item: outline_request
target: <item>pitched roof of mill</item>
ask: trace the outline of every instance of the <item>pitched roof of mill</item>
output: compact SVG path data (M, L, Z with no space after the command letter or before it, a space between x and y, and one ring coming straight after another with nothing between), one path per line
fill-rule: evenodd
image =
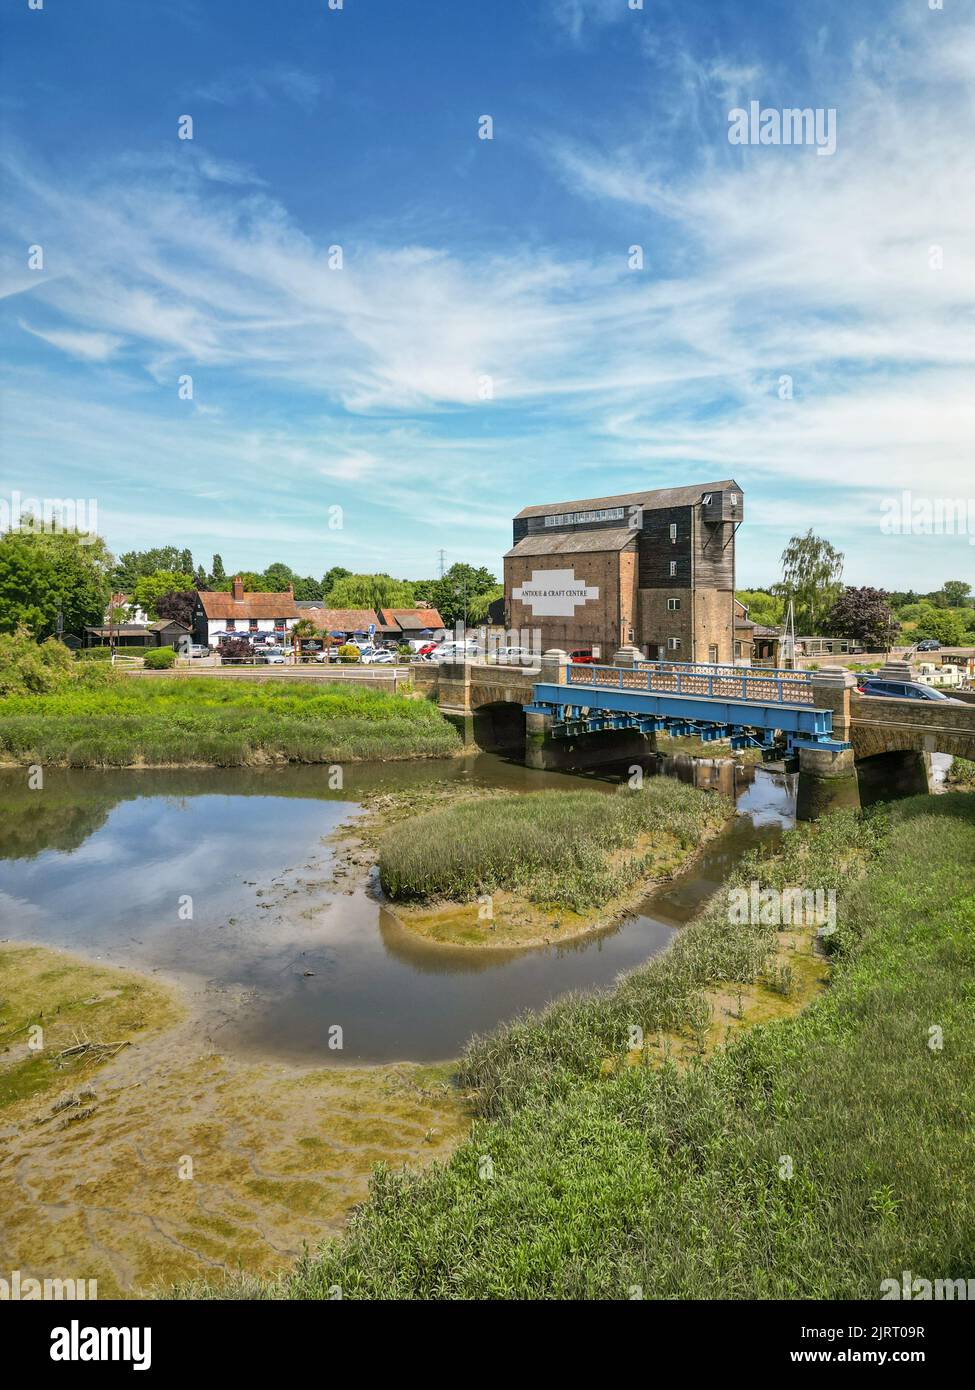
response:
M643 505L653 509L697 504L705 492L718 492L726 489L743 491L732 478L720 481L708 482L677 487L642 490L634 493L558 502L526 507L517 514L517 518L528 518L566 511L593 510L617 506L636 506Z
M569 532L550 530L530 532L505 553L505 558L537 555L590 553L596 551L622 551L636 544L637 531L628 527L617 528L579 529Z

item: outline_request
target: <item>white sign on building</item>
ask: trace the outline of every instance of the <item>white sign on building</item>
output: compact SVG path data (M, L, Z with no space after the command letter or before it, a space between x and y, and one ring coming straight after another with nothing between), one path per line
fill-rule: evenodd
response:
M533 570L531 579L512 591L512 599L519 600L532 610L533 616L574 617L576 608L599 597L599 588L587 585L584 579L577 579L573 570L545 570Z

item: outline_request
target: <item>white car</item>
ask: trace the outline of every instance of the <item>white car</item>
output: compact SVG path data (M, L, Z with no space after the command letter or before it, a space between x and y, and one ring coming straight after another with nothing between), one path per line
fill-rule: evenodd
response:
M269 664L287 664L288 660L288 655L283 648L269 646L264 648L262 655L265 662Z
M364 652L361 657L361 664L396 664L396 658L392 653L382 650L375 650L371 652Z
M431 655L433 660L440 663L473 661L483 654L475 641L459 642L452 641L441 643Z
M489 655L489 661L498 664L525 666L539 664L540 656L523 647L512 646L510 647L502 647Z

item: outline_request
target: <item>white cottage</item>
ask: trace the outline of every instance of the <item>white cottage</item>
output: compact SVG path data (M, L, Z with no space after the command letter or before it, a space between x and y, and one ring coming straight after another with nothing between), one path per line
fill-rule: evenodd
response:
M212 646L216 644L218 634L233 633L245 636L249 633L263 632L277 634L283 641L302 615L296 605L292 587L280 593L244 592L242 578L236 576L232 582L231 591L198 591L193 627L194 642Z

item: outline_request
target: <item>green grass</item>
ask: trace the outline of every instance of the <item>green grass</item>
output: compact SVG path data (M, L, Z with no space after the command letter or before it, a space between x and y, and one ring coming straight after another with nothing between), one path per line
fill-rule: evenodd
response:
M382 841L379 854L380 877L384 889L395 901L444 898L462 902L501 889L523 890L534 902L558 903L579 911L604 904L637 882L654 853L654 838L666 833L684 848L695 846L734 811L729 801L664 778L655 778L641 790L620 789L613 795L591 790L511 794L463 801L394 827ZM646 836L645 853L611 858L615 851L631 850L641 836Z
M706 982L752 980L769 962L775 928L729 926L724 892L666 953L604 994L574 998L471 1044L461 1078L479 1089L481 1119L450 1161L424 1173L377 1169L369 1202L356 1213L345 1236L300 1262L288 1278L229 1290L257 1297L320 1298L339 1285L345 1298L628 1298L637 1287L647 1299L876 1299L882 1280L909 1268L925 1279L969 1277L975 1238L975 1007L975 795L912 798L864 821L845 811L789 835L781 855L745 864L735 881L839 888L832 986L801 1014L747 1031L697 1065L603 1069L605 1055L624 1050L627 1025L669 1029L685 1025Z
M314 763L450 755L458 749L459 735L430 702L339 684L278 684L210 679L146 679L131 677L101 688L76 687L50 694L14 695L0 699L0 761L81 767L197 763L233 766L272 759Z

